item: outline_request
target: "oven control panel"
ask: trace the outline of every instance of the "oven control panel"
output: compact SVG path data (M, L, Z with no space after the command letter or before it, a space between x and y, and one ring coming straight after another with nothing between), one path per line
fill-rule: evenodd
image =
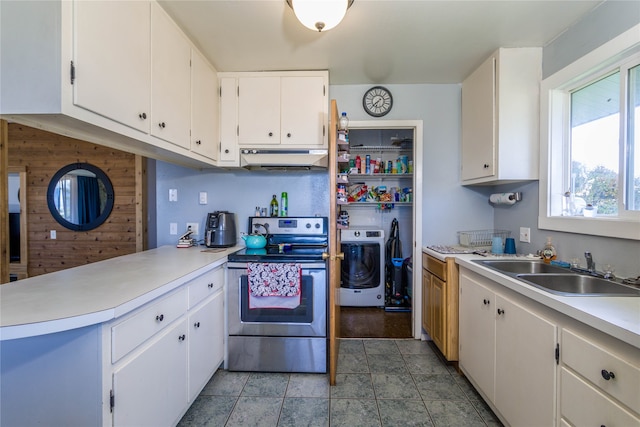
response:
M284 234L307 235L323 235L327 233L328 218L324 217L249 217L249 233L259 233L264 234L266 228L266 233L271 234Z

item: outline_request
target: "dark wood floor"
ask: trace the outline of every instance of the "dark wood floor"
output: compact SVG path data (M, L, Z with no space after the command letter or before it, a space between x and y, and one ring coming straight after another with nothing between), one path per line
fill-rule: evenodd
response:
M384 308L372 307L341 307L340 318L341 338L411 338L411 312L386 312Z

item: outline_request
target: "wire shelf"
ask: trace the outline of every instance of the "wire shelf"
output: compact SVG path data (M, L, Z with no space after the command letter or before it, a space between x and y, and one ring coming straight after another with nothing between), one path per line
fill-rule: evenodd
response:
M503 240L510 236L511 232L512 231L506 230L488 229L486 230L458 231L459 245L467 247L477 247L492 246L492 237L501 237Z

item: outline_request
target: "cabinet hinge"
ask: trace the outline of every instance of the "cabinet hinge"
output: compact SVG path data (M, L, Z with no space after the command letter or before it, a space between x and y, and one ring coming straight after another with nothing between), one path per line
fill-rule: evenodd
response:
M219 87L219 97L222 97L222 87Z
M325 136L326 132L325 125L323 125L323 138Z
M239 98L239 86L237 86L237 95Z
M115 402L114 398L114 394L113 390L110 390L110 411L112 414L114 407L114 402Z
M236 133L238 137L239 135L239 125L237 125L237 128Z
M73 61L71 61L70 64L70 82L73 86L74 83L75 77L75 66Z
M326 94L326 87L327 86L323 85L323 96L327 95Z
M557 343L556 346L555 350L555 354L556 364L559 365L559 361L560 353L559 343Z

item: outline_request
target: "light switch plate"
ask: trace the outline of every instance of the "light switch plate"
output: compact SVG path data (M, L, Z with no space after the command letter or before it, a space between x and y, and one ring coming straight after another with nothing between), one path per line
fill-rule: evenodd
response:
M520 227L520 235L519 239L521 243L522 242L530 243L530 228L528 227Z
M177 223L170 223L170 235L177 235Z
M169 189L169 201L172 202L177 202L178 200L178 194L177 189Z
M200 192L199 195L199 204L204 205L208 204L207 203L207 192Z
M50 239L57 239L57 234L56 230L50 230Z

